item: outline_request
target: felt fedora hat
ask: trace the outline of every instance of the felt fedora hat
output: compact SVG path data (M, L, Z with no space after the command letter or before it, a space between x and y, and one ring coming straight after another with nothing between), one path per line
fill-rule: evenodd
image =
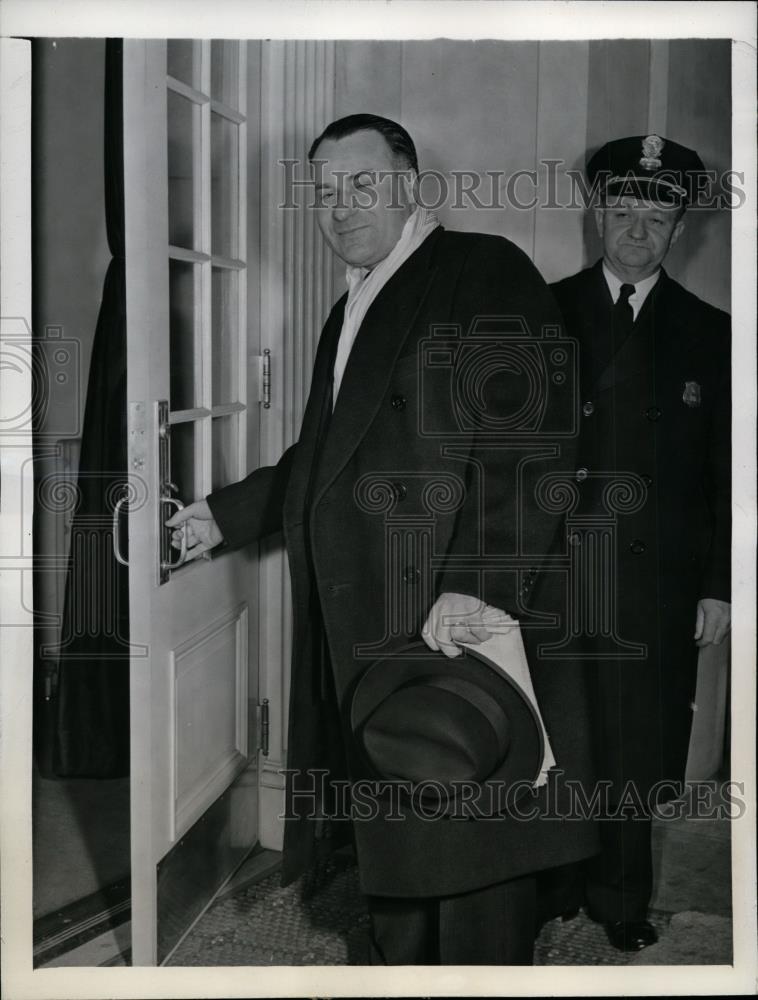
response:
M452 659L431 650L419 641L373 663L357 682L351 705L351 727L372 776L383 780L400 781L431 790L441 785L453 797L461 784L499 782L508 787L520 783L525 792L539 775L544 753L543 733L533 706L520 687L480 650L466 647L461 656Z

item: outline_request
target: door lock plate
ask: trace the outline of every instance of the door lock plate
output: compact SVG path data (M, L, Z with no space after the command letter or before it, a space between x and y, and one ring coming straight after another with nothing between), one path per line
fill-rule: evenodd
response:
M146 423L146 405L143 401L129 402L128 413L128 444L129 466L137 472L145 470L147 458Z

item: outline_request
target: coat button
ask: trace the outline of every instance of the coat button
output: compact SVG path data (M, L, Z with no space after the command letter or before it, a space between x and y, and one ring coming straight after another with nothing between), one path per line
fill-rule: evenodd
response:
M662 413L661 409L655 406L649 408L645 411L645 415L649 421L654 422L658 420L661 417Z
M583 414L588 417L594 413L595 408L593 402L588 401L583 404L582 409Z
M645 542L639 539L634 539L629 546L630 551L634 554L643 554L646 550L646 546Z
M652 485L653 481L652 477L647 474L642 474L640 477L644 485L648 488Z
M403 573L403 581L411 586L415 585L418 581L420 577L420 571L412 565L405 566Z
M582 467L577 470L575 474L575 478L577 482L583 482L587 479L588 475L588 471L586 467Z
M405 484L400 482L392 483L392 490L396 500L400 501L404 500L407 495L407 488Z
M391 399L391 404L394 409L400 411L405 409L407 401L406 397L402 395L393 395Z

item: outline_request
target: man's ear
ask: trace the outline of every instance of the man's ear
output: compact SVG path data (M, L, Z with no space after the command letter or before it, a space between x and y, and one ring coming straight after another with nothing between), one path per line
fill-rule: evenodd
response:
M595 207L594 212L595 222L598 235L602 238L604 229L604 211L602 207Z

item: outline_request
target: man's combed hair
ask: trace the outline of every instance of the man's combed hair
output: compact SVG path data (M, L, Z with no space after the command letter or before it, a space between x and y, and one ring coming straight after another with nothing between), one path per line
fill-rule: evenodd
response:
M327 140L338 140L362 131L372 131L382 135L393 154L403 160L405 166L418 173L418 164L415 146L409 133L399 124L387 118L370 114L355 114L340 119L328 125L312 144L308 153L308 160L313 162L318 145Z

